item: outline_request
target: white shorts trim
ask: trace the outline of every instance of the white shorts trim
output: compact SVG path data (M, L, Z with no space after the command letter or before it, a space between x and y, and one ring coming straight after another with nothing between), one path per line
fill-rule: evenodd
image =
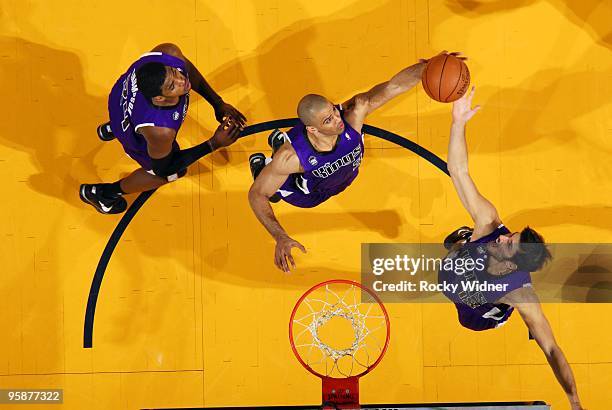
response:
M288 197L289 195L294 194L292 193L294 192L280 189L277 191L284 199L284 197Z

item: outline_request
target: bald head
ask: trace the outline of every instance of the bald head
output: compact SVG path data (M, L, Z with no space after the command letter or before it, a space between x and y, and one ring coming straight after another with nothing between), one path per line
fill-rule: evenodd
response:
M303 123L308 126L315 125L316 118L319 113L329 107L330 103L326 98L320 95L314 94L308 94L302 98L298 104L297 111L298 116Z

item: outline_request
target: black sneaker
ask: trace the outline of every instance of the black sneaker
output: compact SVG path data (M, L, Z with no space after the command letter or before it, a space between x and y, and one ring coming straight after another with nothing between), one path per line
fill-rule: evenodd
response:
M278 129L275 129L268 137L268 144L272 149L274 154L286 141L285 136L286 134Z
M266 165L265 162L266 158L263 153L257 153L250 155L249 160L250 168L254 181ZM269 202L275 203L279 202L281 199L278 193L276 193L269 198Z
M469 239L473 232L473 228L468 227L464 226L459 228L447 236L444 241L444 245L447 250L450 250L454 244L460 241Z
M265 166L265 162L266 156L262 153L256 153L249 156L249 163L252 176L254 180L256 179L259 174Z
M107 122L107 123L99 125L97 128L97 134L99 138L103 141L110 141L116 138L113 133L110 126L110 122Z
M93 206L98 212L105 214L116 214L124 212L127 208L127 201L120 195L115 198L111 199L102 196L101 190L99 184L82 184L79 191L79 195L82 201Z

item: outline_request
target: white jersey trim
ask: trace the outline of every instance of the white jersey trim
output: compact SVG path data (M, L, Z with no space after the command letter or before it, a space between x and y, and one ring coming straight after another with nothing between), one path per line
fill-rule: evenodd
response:
M147 126L155 126L155 124L153 123L142 123L135 126L135 130L136 132L139 128Z
M149 52L147 53L146 53L140 56L139 58L142 58L148 56L156 55L156 56L164 54L160 52Z

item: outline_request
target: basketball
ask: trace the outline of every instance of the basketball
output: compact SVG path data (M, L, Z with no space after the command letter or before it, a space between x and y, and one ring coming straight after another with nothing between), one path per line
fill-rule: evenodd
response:
M446 103L454 101L462 97L468 88L470 81L470 75L468 67L462 59L450 54L440 54L430 59L427 64L422 74L422 84L425 91L431 98L437 101Z

